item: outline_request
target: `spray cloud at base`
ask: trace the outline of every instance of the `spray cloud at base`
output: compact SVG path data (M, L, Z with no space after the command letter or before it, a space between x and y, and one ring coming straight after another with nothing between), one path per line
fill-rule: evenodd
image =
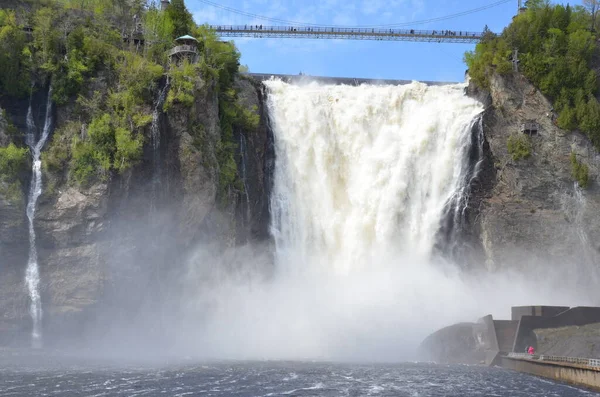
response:
M463 272L460 263L451 264L435 256L436 235L449 206L463 204L464 184L470 182L468 158L473 128L478 126L482 105L464 95L464 86L428 86L418 83L402 86L323 86L313 83L295 87L276 80L265 83L269 89L268 106L275 139L276 163L271 206L275 258L273 269L267 272L268 252L255 262L250 252L238 253L233 266L225 266L202 249L190 261L189 273L185 276L186 316L179 329L187 331L177 341L189 350L205 357L249 359L264 358L287 359L394 360L412 359L418 343L431 331L457 321L471 321L487 313L506 316L511 305L536 303L553 304L590 304L594 297L573 287L578 280L565 278L564 267L535 263L534 258L523 258L520 268L532 268L531 274ZM538 265L556 269L545 273L543 279L533 276Z
M472 321L488 313L505 318L511 305L536 304L582 305L594 303L588 288L576 288L581 278L565 271L572 263L553 264L537 262L533 256L523 255L514 274L507 271L486 272L484 264L469 268L458 259L444 259L444 244L439 245L442 227L450 217L454 225L443 233L457 231L469 193L468 187L479 167L481 127L482 104L464 95L464 85L433 86L417 83L400 86L334 86L314 84L290 85L276 80L266 82L266 103L275 142L275 163L270 207L272 241L224 249L225 244L219 236L195 247L190 254L181 250L181 224L177 214L180 202L160 199L149 215L145 203L156 200L154 178L148 178L148 191L131 192L111 226L109 268L116 276L110 280L95 326L86 329L93 348L102 355L128 357L186 356L217 359L300 359L390 361L413 359L419 343L432 331L458 321ZM240 137L240 158L252 158L251 138ZM581 200L569 200L564 203L577 215ZM453 245L460 241L459 234L446 240ZM244 181L252 168L240 168ZM242 202L252 202L251 196L242 196ZM159 147L168 148L167 140Z

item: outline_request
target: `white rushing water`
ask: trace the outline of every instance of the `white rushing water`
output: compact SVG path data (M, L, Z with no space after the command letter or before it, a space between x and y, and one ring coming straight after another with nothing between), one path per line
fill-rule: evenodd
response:
M39 288L40 280L36 242L36 237L34 225L36 208L37 201L42 192L41 152L50 134L52 127L52 104L51 99L52 93L52 89L50 86L46 105L44 125L38 139L35 123L33 117L32 106L30 102L26 120L27 130L26 142L30 149L33 164L32 169L32 176L27 206L27 215L29 226L29 240L30 244L28 264L26 270L25 282L27 287L30 299L30 312L33 324L32 337L32 343L34 347L40 347L42 335L41 323L42 317L42 306Z
M269 108L276 144L276 171L271 207L274 221L272 230L277 246L280 261L288 263L290 255L304 263L325 262L344 274L371 262L374 254L394 248L420 258L427 258L431 253L444 209L453 196L464 194L472 127L483 107L480 103L464 95L464 85L430 86L421 83L399 86L320 86L315 83L304 86L294 86L278 81L269 81Z
M248 224L250 221L251 214L250 211L250 206L249 189L247 181L247 165L248 161L247 146L246 138L243 133L240 133L240 146L241 168L241 175L240 175L244 188L244 193L246 204L245 215L244 221Z
M151 129L152 151L152 162L153 166L152 183L151 208L154 212L156 210L159 192L162 182L162 175L160 153L161 138L160 123L160 116L163 111L163 107L166 96L170 86L168 82L167 82L161 91L156 101L152 115Z
M469 192L468 186L478 170L482 156L481 104L464 94L465 85L428 86L419 82L401 86L372 86L290 85L277 80L265 81L268 90L267 103L275 148L274 186L271 196L272 233L276 244L275 271L264 278L260 269L271 269L271 251L245 247L225 253L219 259L199 247L187 275L186 313L193 313L176 338L186 351L195 345L199 354L214 358L259 359L393 360L414 360L416 348L429 333L455 322L474 321L489 312L498 318L510 317L510 306L542 302L556 305L574 302L574 293L567 289L558 291L547 285L547 279L534 285L519 274L472 275L460 271L460 265L435 258L434 251L445 221L462 217ZM575 301L587 303L584 290Z

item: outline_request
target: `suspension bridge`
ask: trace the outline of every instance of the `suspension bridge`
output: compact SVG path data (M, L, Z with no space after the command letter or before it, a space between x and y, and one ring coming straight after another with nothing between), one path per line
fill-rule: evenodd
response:
M483 37L485 32L477 32L446 30L387 29L377 28L351 28L329 27L283 26L241 25L236 26L230 25L211 25L210 27L215 30L220 37L279 38L331 39L394 41L405 41L449 43L478 43Z
M515 0L500 0L472 9L441 17L392 25L352 27L336 26L327 26L304 23L263 16L226 6L211 0L197 0L200 2L226 12L235 14L249 18L254 21L262 21L269 25L264 25L259 22L243 25L209 25L222 38L287 38L320 39L391 41L404 41L471 44L480 42L486 35L497 36L493 32L478 32L459 30L420 30L406 27L443 21L476 13L504 4L512 2ZM517 15L527 10L522 6L522 0L517 0ZM161 0L165 3L170 0Z

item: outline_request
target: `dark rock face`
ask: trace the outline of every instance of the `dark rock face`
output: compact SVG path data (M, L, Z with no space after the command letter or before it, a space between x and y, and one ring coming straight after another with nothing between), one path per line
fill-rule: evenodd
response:
M509 268L519 270L534 270L539 266L552 267L571 266L570 274L577 279L594 278L597 273L599 260L597 248L594 243L600 236L600 220L597 216L600 205L600 198L597 180L600 157L587 138L579 132L567 132L557 128L550 116L551 103L521 75L505 77L492 76L490 93L483 92L471 84L466 92L487 105L483 120L485 139L485 165L482 169L469 204L472 234L477 236L482 250L486 270L491 271ZM531 137L532 151L530 158L514 161L507 148L508 137L520 133L520 125L528 120L535 120L540 126L539 132ZM578 189L571 175L571 166L569 158L571 152L576 153L578 158L589 166L590 186L585 190Z
M153 150L150 127L147 132L143 160L139 165L105 183L99 183L84 189L71 186L58 176L44 173L44 187L54 186L40 197L35 225L40 266L44 337L47 344L68 343L83 333L102 335L108 321L127 321L135 313L146 310L159 314L167 308L162 303L184 272L187 252L198 244L218 241L220 246L231 246L251 240L258 241L268 238L269 131L263 106L261 84L241 79L237 84L241 103L261 113L261 122L257 131L235 131L245 138L245 162L241 161L241 149L237 149L238 166L245 166L248 199L232 192L225 207L217 202L219 167L216 156L220 135L218 98L211 84L199 82L192 109L175 107L167 114L160 113L158 120L160 140L157 153ZM23 203L10 203L0 194L0 345L28 345L31 325L28 312L29 298L23 281L29 246L25 209L27 193L25 188ZM10 107L7 112L18 129L23 131L28 101ZM57 109L56 127L60 128L75 117L72 105ZM0 119L0 145L8 144L4 123ZM45 103L41 97L33 102Z
M257 131L236 131L236 140L240 142L239 147L239 159L238 166L241 176L246 178L244 184L247 195L241 194L239 198L238 208L240 211L237 216L240 220L239 224L243 225L241 233L250 241L262 241L269 238L269 229L270 219L269 202L272 185L272 177L274 170L274 156L273 136L269 123L268 110L266 106L266 91L261 83L251 79L244 78L237 81L236 88L240 94L240 101L246 108L254 110L260 117L260 122Z

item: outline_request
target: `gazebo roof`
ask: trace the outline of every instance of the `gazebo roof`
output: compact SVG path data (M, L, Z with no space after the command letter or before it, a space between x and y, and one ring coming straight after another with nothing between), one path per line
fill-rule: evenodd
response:
M195 38L189 35L185 35L176 39L176 41L191 40L198 42L199 41Z

